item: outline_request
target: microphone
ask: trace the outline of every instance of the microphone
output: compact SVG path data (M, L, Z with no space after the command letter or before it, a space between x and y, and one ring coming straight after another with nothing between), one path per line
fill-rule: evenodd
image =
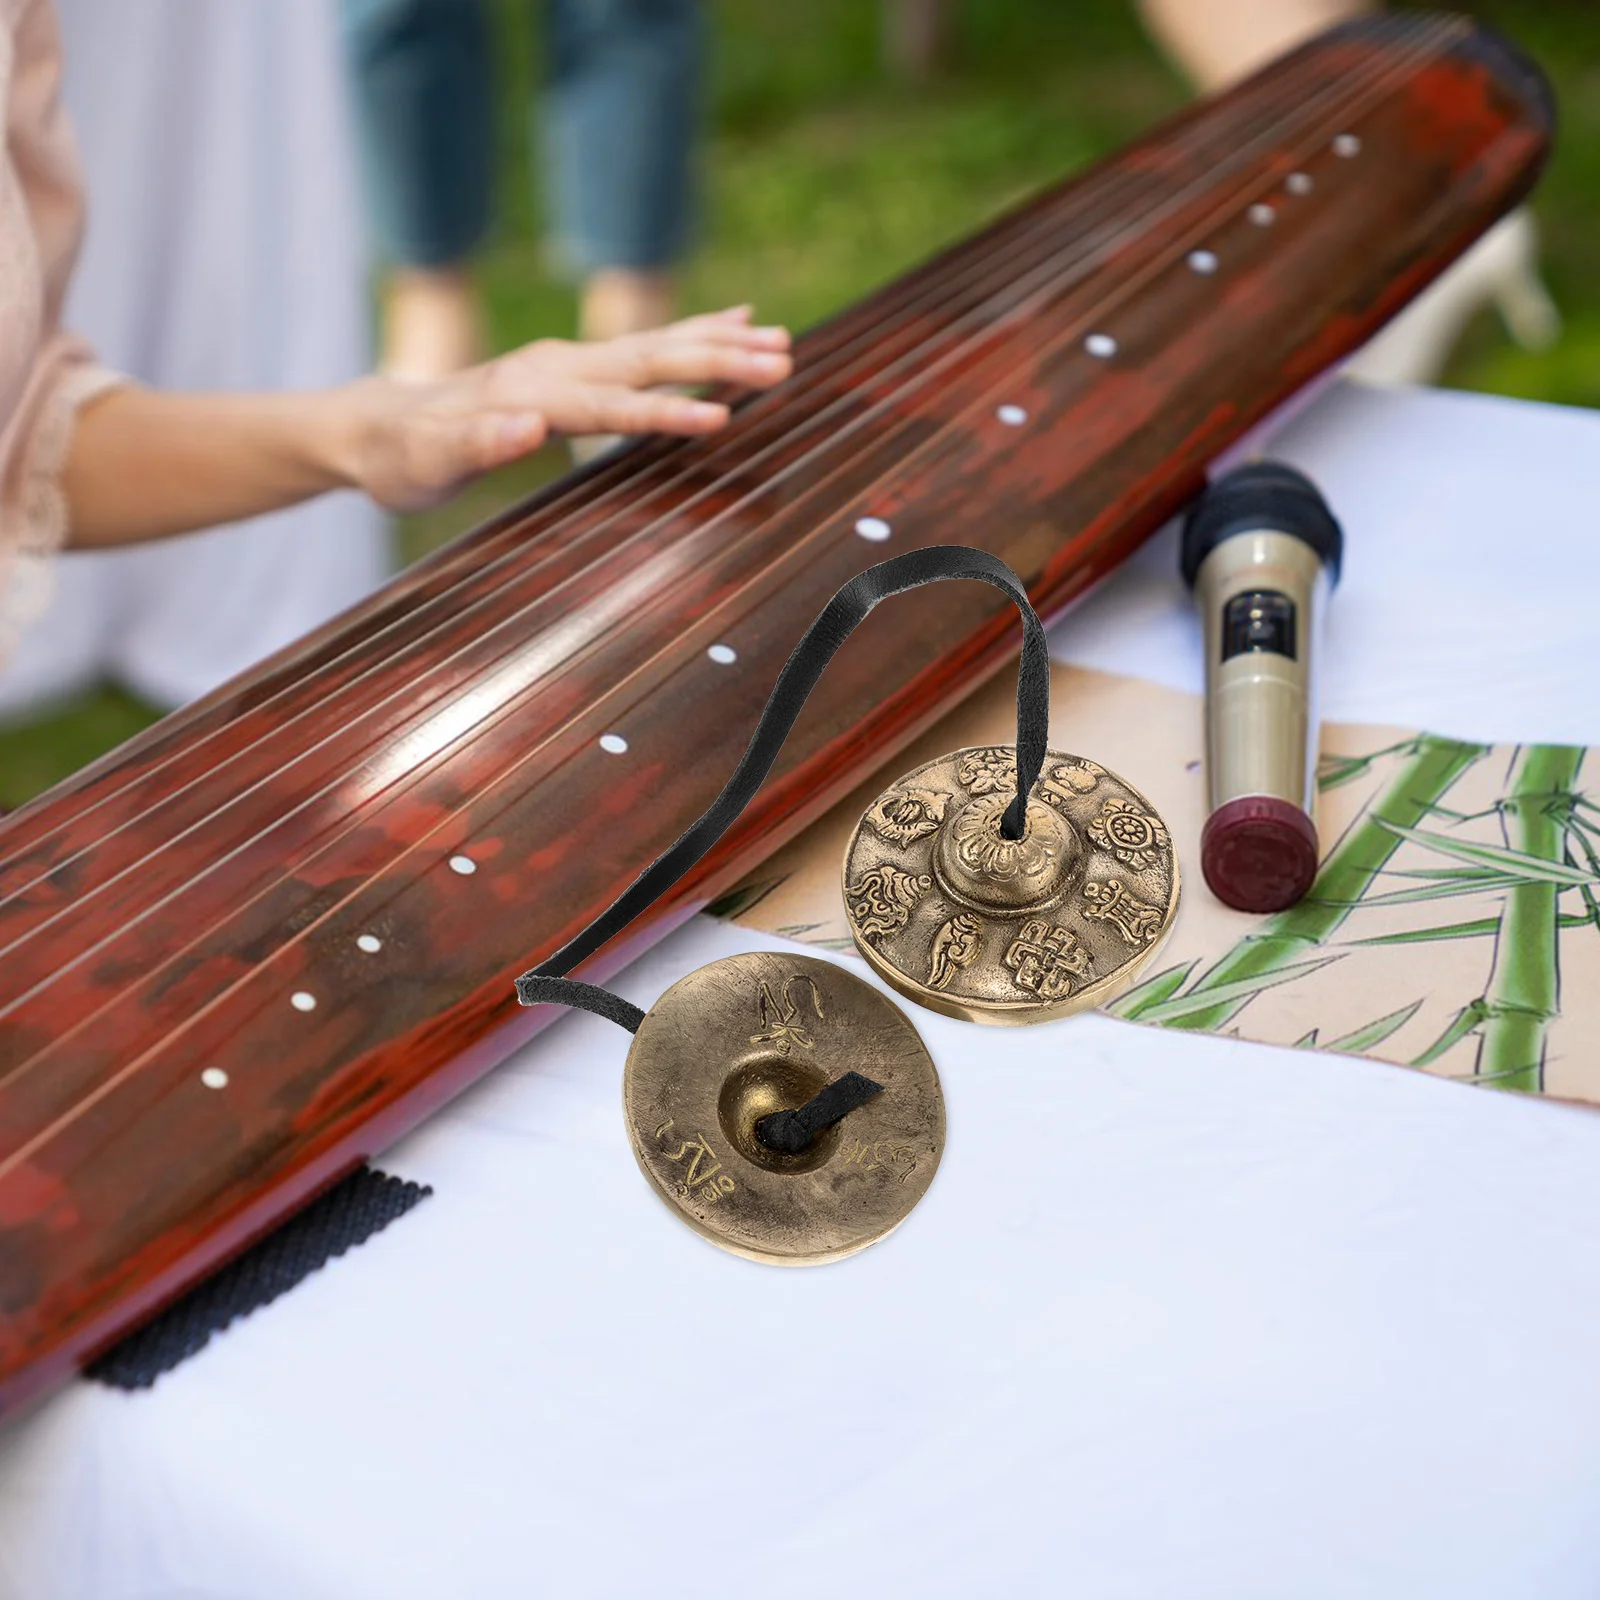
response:
M1320 492L1303 474L1280 462L1256 462L1239 467L1213 482L1191 508L1183 532L1180 567L1204 618L1206 663L1206 762L1209 814L1201 836L1201 871L1213 894L1232 908L1257 913L1281 910L1300 900L1315 878L1320 853L1313 818L1318 730L1314 709L1315 661L1327 597L1340 576L1343 534Z

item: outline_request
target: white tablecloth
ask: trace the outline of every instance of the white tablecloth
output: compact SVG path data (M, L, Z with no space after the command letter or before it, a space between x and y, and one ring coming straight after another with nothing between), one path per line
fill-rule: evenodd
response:
M437 1187L416 1211L138 1396L80 1384L0 1436L0 1595L6 1600L302 1600L557 1596L1068 1595L1232 1600L1593 1598L1600 1586L1600 1115L1442 1082L1375 1063L1148 1030L1093 1016L1033 1030L984 1030L917 1012L948 1095L949 1145L930 1195L892 1239L851 1261L807 1272L762 1268L716 1251L671 1218L637 1171L621 1128L618 1087L627 1038L603 1020L575 1014L389 1154L384 1166ZM1348 557L1327 643L1325 713L1475 735L1598 741L1600 416L1459 395L1333 390L1289 429L1279 449L1317 475L1348 527ZM1199 653L1169 534L1054 632L1064 657L1200 687ZM771 942L700 919L637 964L620 986L641 1004L706 959Z

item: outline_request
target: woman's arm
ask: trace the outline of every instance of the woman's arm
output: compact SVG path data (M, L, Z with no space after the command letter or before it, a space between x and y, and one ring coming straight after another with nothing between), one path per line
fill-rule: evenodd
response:
M552 433L706 433L727 422L726 406L650 390L652 385L727 382L763 389L789 375L787 331L750 326L745 307L600 344L541 341L439 384L413 385L375 377L319 393L267 395L168 394L129 386L104 394L82 407L61 478L70 511L69 544L82 547L122 544L244 519L342 487L358 487L390 510L415 510L445 499L474 477L533 451Z

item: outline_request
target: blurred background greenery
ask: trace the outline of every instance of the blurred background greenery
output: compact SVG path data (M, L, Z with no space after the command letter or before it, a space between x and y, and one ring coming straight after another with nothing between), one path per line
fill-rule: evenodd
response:
M884 66L880 8L866 0L712 0L717 54L704 154L707 192L703 238L685 283L689 310L754 300L763 319L804 327L1044 184L1107 152L1185 101L1185 87L1150 46L1127 0L967 0L957 5L946 65L931 80L909 83ZM1488 312L1467 332L1445 380L1455 386L1578 405L1600 406L1600 5L1593 0L1456 0L1454 4L1502 27L1540 61L1554 82L1562 117L1555 157L1537 195L1546 277L1566 323L1560 344L1542 353L1516 349ZM495 240L481 263L497 347L573 327L574 293L549 272L541 244L537 177L524 111L540 69L526 0L495 0L501 37L501 216ZM153 714L127 696L108 688L26 727L0 730L0 807L14 806L143 726ZM401 550L412 559L563 470L566 454L553 448L400 529Z

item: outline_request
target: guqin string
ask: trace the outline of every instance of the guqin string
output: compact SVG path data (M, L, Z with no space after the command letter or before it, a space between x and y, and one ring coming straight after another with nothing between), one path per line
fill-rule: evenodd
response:
M1116 238L1107 240L1091 236L1086 246L1064 263L1049 259L1057 244L1054 234L1048 232L1040 237L1026 237L1021 248L1030 249L1047 257L1045 265L1057 269L1056 280L1047 285L1043 292L1046 296L1058 292L1060 280L1069 277L1076 266L1095 261L1121 241ZM742 409L746 415L755 415L762 407L781 402L786 408L791 406L796 397L812 387L824 390L833 385L859 375L857 371L847 368L842 372L830 368L825 359L807 368L792 384L783 387L777 396L761 396ZM849 425L853 430L874 419L883 410L902 400L906 393L932 382L942 368L919 368L910 383L895 391L866 414ZM492 575L497 568L515 560L518 552L513 550L473 568L458 584L454 584L428 603L436 604L485 577ZM756 456L742 460L736 472L716 480L700 491L684 506L674 508L673 515L680 516L700 501L717 492L736 476L745 473L778 446L774 445L761 450ZM1205 186L1195 184L1170 198L1166 207L1154 211L1133 213L1141 229L1146 229L1161 219L1163 212L1188 202L1195 193L1203 192ZM983 333L956 348L951 354L953 359L964 356L967 346L991 336L1014 316L1034 307L1037 295L1013 307L996 322L988 324ZM905 367L914 360L914 356L903 356L885 370L881 364L882 337L874 337L873 352L856 365L877 365L879 377ZM272 739L281 739L299 718L291 719L229 757L222 765L228 765L240 759L258 745ZM1003 301L1008 294L1013 298L1031 288L1031 277L1019 280L1006 278L1002 290L990 299ZM997 260L985 260L981 268L993 277L1003 277L1016 265L1003 256ZM948 330L941 330L938 338L958 330L962 321L974 321L993 309L987 299ZM454 625L470 616L472 610L489 603L492 596L485 596L463 612L452 614L445 625ZM939 283L929 289L922 299L943 300L952 293L952 286ZM820 450L802 457L779 476L787 476L812 463ZM380 661L352 681L359 683L363 678L385 672L391 663ZM819 420L823 420L834 411L849 404L849 396L832 401L824 410ZM496 630L505 629L523 618L525 608L496 625ZM908 323L925 308L917 301L913 301L910 310L902 320L902 324ZM412 649L439 633L441 629L433 629L411 642L405 648ZM1061 225L1081 232L1085 219L1070 216ZM736 505L705 524L703 531L739 509L742 505ZM637 478L625 476L623 485L606 493L617 493L637 485ZM640 530L633 538L642 538L660 524L653 523ZM684 472L663 487L669 489L688 476L690 472ZM1171 266L1171 261L1164 258L1155 263L1156 271ZM1330 127L1337 121L1349 119L1342 110L1326 125ZM588 531L588 537L603 531L607 524L603 523ZM1285 95L1290 98L1296 86L1291 82L1285 85ZM140 818L138 813L120 826L129 827ZM1105 306L1090 308L1084 316L1098 314ZM1106 225L1103 220L1090 217L1090 224L1098 226ZM1125 215L1111 219L1118 226L1127 219ZM386 703L381 701L376 706L367 708L366 716ZM1196 237L1203 237L1208 223L1196 231ZM842 435L836 435L824 449L832 447ZM553 533L559 530L559 522L551 525L548 532ZM593 503L582 508L591 514L596 508ZM437 672L449 663L447 659L431 671ZM1324 135L1326 130L1317 130L1313 142ZM342 658L336 657L333 662L325 663L324 671ZM774 479L761 485L761 490L769 489ZM1264 138L1277 131L1274 126L1269 128ZM1303 151L1290 156L1291 160L1298 160ZM24 885L14 893L23 893L30 885ZM1400 64L1393 70L1397 74L1404 70ZM298 759L311 752L303 751L296 754ZM1134 181L1125 175L1124 186ZM1035 274L1041 269L1036 266L1030 270ZM561 504L558 500L551 509L556 509ZM853 351L846 346L847 354L854 355ZM1419 42L1416 48L1420 51L1424 46ZM998 386L1004 386L1004 376ZM702 468L703 463L690 471ZM1192 239L1179 247L1184 248ZM414 692L415 684L408 687ZM959 280L954 288L961 287ZM540 600L549 599L545 594ZM891 327L890 332L899 331Z
M1102 296L1098 301L1080 306L1073 303L1070 287L1056 308L1057 314L1071 319L1069 329L1048 343L1047 353L1058 352L1077 339L1091 318L1101 317L1156 272L1170 269L1175 259L1212 229L1220 218L1233 213L1253 193L1260 193L1263 180L1272 178L1272 171L1251 170L1244 173L1241 181L1230 190L1215 182L1190 184L1182 191L1183 203L1189 203L1201 197L1216 201L1185 235L1174 251L1164 247L1155 259L1147 263L1142 273L1132 275L1112 294ZM1298 164L1314 149L1321 148L1331 133L1342 124L1358 120L1399 82L1434 45L1450 35L1450 24L1438 24L1430 31L1421 29L1407 49L1400 52L1387 69L1362 82L1357 90L1325 90L1310 99L1301 109L1313 108L1311 114L1319 119L1310 128L1298 130L1290 147L1277 150L1278 166L1288 163ZM241 984L249 981L248 974L225 985L193 1014L161 1034L157 1040L97 1086L95 1090L63 1117L44 1128L22 1149L13 1153L10 1162L25 1159L65 1123L79 1116L127 1077L212 1010ZM451 814L443 817L418 838L413 840L382 868L365 876L355 887L321 910L319 914L275 947L275 955L308 937L369 886L385 880L396 881L396 893L400 892L399 869L405 860L430 847L432 839L439 830L450 825L452 817L465 808L457 806ZM994 337L997 326L1004 326L1007 316L1020 316L1023 304L1034 308L1051 303L1053 297L1061 294L1062 270L1058 261L1053 272L1048 262L1035 269L1047 279L1043 286L1036 286L996 322L990 322L983 331L955 344L950 354L951 361L981 345L984 339ZM934 432L932 440L946 436L981 406L988 403L999 389L1006 376L1020 370L1020 362L1005 362L1006 351L999 351L979 358L974 364L984 385L981 398L969 402L960 414L943 422ZM477 803L508 781L538 755L548 741L560 734L559 728L531 749L522 753L491 781L484 784L468 803ZM835 543L842 549L850 535L842 532L829 520L820 517L817 531L798 540L792 555L799 551ZM852 424L858 431L869 418L879 415L892 404L894 396L932 379L919 370L919 374ZM23 1070L43 1060L91 1019L86 1017L75 1020L63 1033L25 1063ZM220 864L216 862L179 883L159 902L140 913L145 916L185 891ZM341 829L319 843L318 848L291 866L298 867L318 858L335 847L349 829ZM184 953L219 924L213 924L188 938L182 950L174 951L169 960L181 959ZM484 575L473 571L443 593L461 592ZM1098 244L1074 264L1079 264L1090 256L1099 261L1112 249L1112 245ZM727 485L755 463L751 460L742 463L738 471L728 473L716 482ZM835 444L836 440L817 448L799 459L813 462ZM1248 157L1256 156L1256 146L1264 142L1273 130L1263 130L1248 147ZM980 320L991 308L984 304L967 314L967 321ZM700 538L726 513L718 513L695 531ZM625 467L612 468L618 475L615 487L619 490L627 475ZM1136 223L1133 232L1149 227L1150 212ZM198 827L227 807L222 806L191 826ZM765 402L758 400L746 409L756 415ZM1247 159L1245 155L1224 170L1234 170ZM416 686L412 683L400 691L415 696ZM558 534L561 525L558 520L548 531ZM121 995L113 994L105 1003L113 1005ZM270 891L270 885L257 891L257 897ZM1175 197L1168 202L1168 209L1180 202ZM508 551L501 561L511 561L513 553ZM686 467L680 478L697 469ZM302 760L308 752L300 752L294 759ZM904 462L898 461L894 470L902 470ZM167 849L176 840L168 840L162 847ZM521 617L532 605L515 614ZM670 464L670 451L662 458ZM451 657L433 670L441 670ZM234 804L239 797L235 795L227 804ZM497 706L497 712L504 712L504 704ZM817 378L816 385L821 388L823 379ZM351 826L360 825L359 815ZM1030 357L1036 358L1039 351L1032 351ZM858 487L852 494L852 498L861 492ZM594 708L590 707L585 715L592 715ZM50 925L47 918L39 927ZM265 743L270 734L256 743ZM239 908L230 906L230 915ZM629 538L644 537L642 532ZM651 527L662 525L658 519ZM798 463L786 470L796 470ZM922 447L930 448L931 440ZM452 621L460 621L459 613Z
M725 833L764 782L808 697L840 647L882 601L938 581L975 580L990 584L1011 599L1022 617L1024 636L1018 675L1014 794L1000 822L1001 835L1012 840L1025 836L1027 804L1045 757L1048 740L1050 673L1045 631L1018 576L1003 562L985 551L963 546L938 546L915 550L865 570L837 591L805 632L779 674L742 758L711 806L606 909L556 953L516 980L517 997L522 1005L556 1004L588 1010L636 1033L646 1014L615 992L564 976L614 937L694 867ZM817 1136L884 1091L882 1083L850 1070L826 1084L802 1105L780 1109L755 1122L755 1136L769 1147L794 1156L809 1148Z
M741 761L708 809L604 911L551 956L516 980L517 996L524 1005L561 997L565 975L605 945L700 861L736 819L765 780L808 697L839 648L883 600L938 581L974 580L990 584L1010 598L1022 617L1024 636L1018 677L1015 792L1000 824L1004 838L1023 838L1027 802L1043 762L1048 741L1049 661L1045 632L1022 583L1010 567L986 551L964 546L936 546L915 550L866 569L837 591L806 631L781 670Z

